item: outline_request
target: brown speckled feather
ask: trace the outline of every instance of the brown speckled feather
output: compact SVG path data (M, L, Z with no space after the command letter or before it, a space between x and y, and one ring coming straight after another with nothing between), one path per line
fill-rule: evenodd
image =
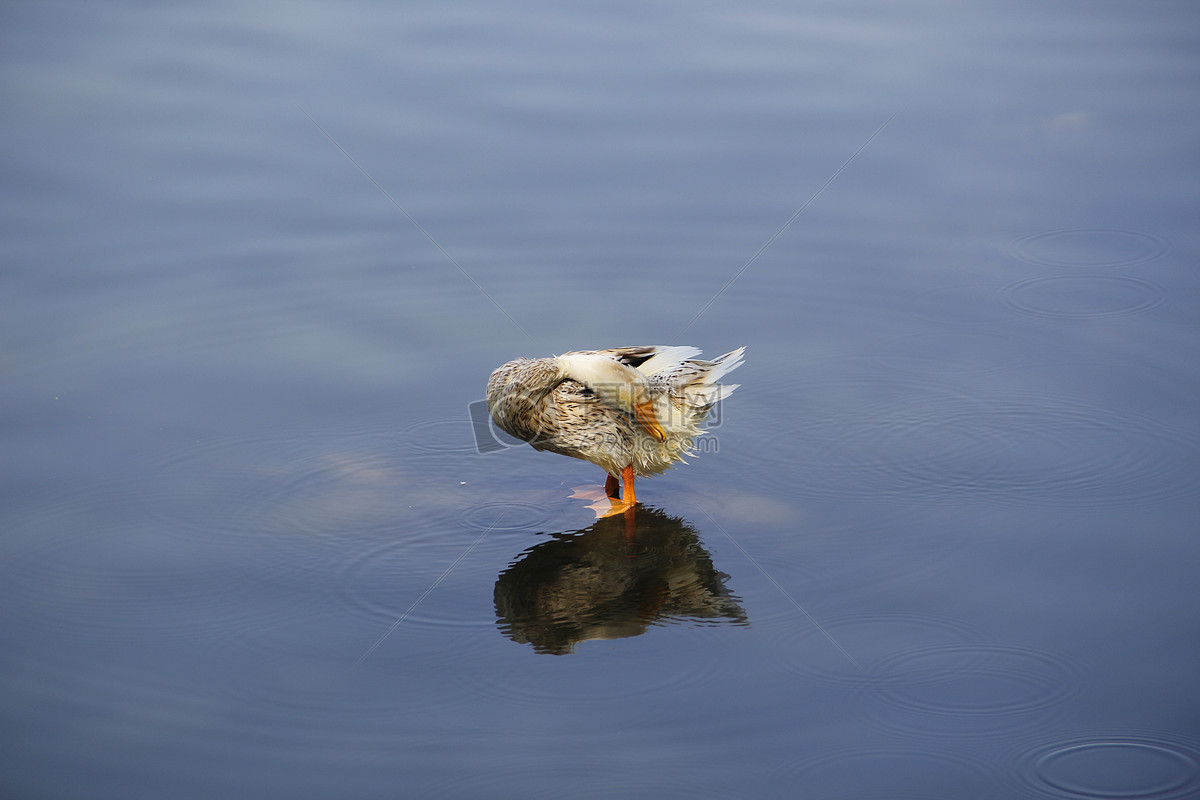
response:
M615 478L630 464L639 476L659 474L692 453L692 443L713 404L732 392L736 385L721 385L715 382L740 364L744 347L708 362L689 358L700 351L686 347L643 346L572 352L556 358L518 359L504 365L491 374L487 388L488 409L499 427L537 448L594 462ZM665 437L656 441L629 413L601 395L609 396L603 384L588 385L588 378L572 374L566 364L575 356L598 356L623 364L630 383L645 386Z

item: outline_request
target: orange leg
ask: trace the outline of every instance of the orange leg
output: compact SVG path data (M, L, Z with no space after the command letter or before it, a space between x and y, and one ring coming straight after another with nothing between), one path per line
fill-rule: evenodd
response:
M634 469L632 465L624 467L622 474L622 480L624 485L624 489L622 497L623 502L630 506L637 504L634 487Z
M605 491L606 495L611 498L616 499L620 498L619 489L619 483L617 479L610 475L606 476Z

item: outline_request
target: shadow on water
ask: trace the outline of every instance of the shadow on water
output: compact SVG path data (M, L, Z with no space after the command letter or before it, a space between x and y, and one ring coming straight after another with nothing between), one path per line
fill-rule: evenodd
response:
M675 621L746 624L748 619L738 600L725 586L728 576L718 571L693 526L658 509L640 506L631 514L603 518L583 530L550 534L552 538L530 548L497 577L494 594L498 627L515 642L532 645L536 652L560 655L571 653L579 642L640 636L652 625Z

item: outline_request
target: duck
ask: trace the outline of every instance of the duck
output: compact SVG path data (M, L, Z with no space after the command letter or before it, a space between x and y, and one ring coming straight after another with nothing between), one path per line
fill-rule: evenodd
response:
M741 385L717 382L743 363L744 346L710 361L695 359L702 351L691 346L635 346L595 350L580 350L544 358L517 358L492 371L487 383L486 400L491 417L500 429L542 451L552 452L592 462L606 471L605 495L613 501L612 514L636 505L635 478L658 475L695 454L694 441L713 407Z

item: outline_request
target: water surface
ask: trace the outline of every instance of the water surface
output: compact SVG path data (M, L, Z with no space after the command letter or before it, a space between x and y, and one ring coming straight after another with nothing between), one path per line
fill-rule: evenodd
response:
M939 3L867 3L438 4L15 4L4 11L0 309L0 675L6 791L17 797L1077 797L1182 798L1200 794L1197 583L1200 560L1200 244L1197 226L1200 19L1190 3ZM497 438L476 413L489 370L515 356L644 343L698 345L710 356L746 345L734 393L691 464L640 485L637 524L596 519L571 490L603 481L599 469Z

